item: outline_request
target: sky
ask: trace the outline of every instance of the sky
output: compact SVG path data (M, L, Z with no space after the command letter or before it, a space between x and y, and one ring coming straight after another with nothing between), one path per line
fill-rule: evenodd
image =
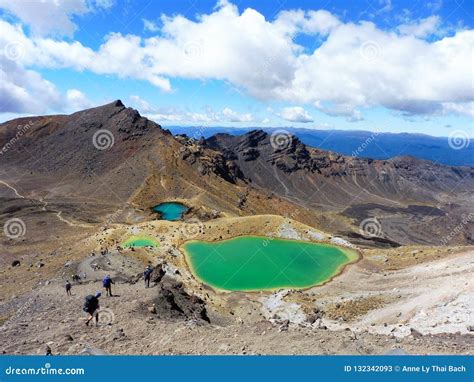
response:
M164 126L301 127L311 129L338 129L420 133L446 137L456 130L474 138L474 0L429 0L425 1L365 0L356 1L262 0L257 1L157 0L0 0L0 121L28 115L68 113L103 104L119 99Z

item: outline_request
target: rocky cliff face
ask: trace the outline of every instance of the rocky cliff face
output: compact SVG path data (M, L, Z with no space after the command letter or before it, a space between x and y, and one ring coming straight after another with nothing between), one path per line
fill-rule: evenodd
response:
M331 220L335 220L334 214L355 219L354 224L362 224L365 219L377 219L378 229L385 234L384 238L396 243L406 244L413 242L426 244L437 243L454 227L463 224L457 235L459 242L472 243L473 218L465 219L473 214L474 169L469 167L456 167L439 165L432 162L409 157L399 157L388 160L376 160L343 156L335 153L307 147L297 137L281 137L280 143L263 131L253 131L241 136L218 134L206 140L205 145L221 153L240 168L244 178L253 185L307 208L331 213ZM342 232L353 239L355 234Z
M474 169L467 167L454 167L438 165L431 162L408 157L401 157L388 160L377 160L349 157L305 146L297 137L286 137L287 141L280 147L276 143L272 145L271 137L263 131L253 131L242 136L234 136L219 134L207 139L205 145L222 153L229 161L233 161L238 165L245 177L262 187L285 193L289 197L306 196L308 202L320 203L338 204L348 202L352 199L365 200L378 199L393 200L394 204L408 200L432 201L437 199L439 193L448 192L458 185L457 192L472 190L474 183ZM317 193L313 186L329 187L334 191L329 193L320 188Z

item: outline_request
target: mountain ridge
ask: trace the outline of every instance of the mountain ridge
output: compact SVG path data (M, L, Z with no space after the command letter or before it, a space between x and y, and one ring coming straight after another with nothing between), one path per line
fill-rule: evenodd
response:
M357 156L376 159L387 159L406 154L422 159L432 160L446 165L474 167L474 139L466 140L463 147L450 147L450 139L446 137L436 137L425 134L407 133L392 133L351 130L339 130L335 129L327 130L285 127L281 128L258 128L270 133L284 129L293 135L298 136L306 145L351 156ZM207 138L220 132L224 132L233 135L242 135L256 128L198 127L189 127L167 126L174 134L185 134L194 136L198 138L202 135Z
M60 199L72 209L71 213L88 221L95 221L126 205L131 216L142 219L149 215L149 208L161 200L178 199L193 201L199 216L206 216L214 209L232 217L266 213L293 216L305 223L346 237L353 236L364 219L379 217L384 238L398 244L427 243L432 238L440 238L445 227L457 225L464 213L471 211L469 193L474 187L474 168L446 166L415 158L403 157L387 160L371 159L348 156L307 146L296 136L281 136L283 145L271 141L273 136L259 129L240 136L221 134L205 139L196 139L181 135L174 135L118 100L108 104L68 115L31 117L20 121L33 124L0 156L4 165L0 173L0 180L12 184L35 203L39 200ZM0 146L7 146L18 130L18 119L0 124ZM79 211L76 201L91 198L97 205L96 210ZM445 212L433 215L420 207L405 209L410 205L427 205ZM105 147L93 141L99 133L104 133ZM458 234L455 240L471 242L471 237ZM0 188L0 192L11 197L11 189ZM348 215L344 212L350 207L357 210ZM392 211L399 207L401 217ZM360 218L350 222L355 214Z

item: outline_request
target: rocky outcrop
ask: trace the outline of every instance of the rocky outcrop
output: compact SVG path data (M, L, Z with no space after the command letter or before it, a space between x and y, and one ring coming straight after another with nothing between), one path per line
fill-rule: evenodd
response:
M155 300L156 313L161 317L165 318L186 319L191 319L204 321L210 323L205 303L202 299L195 295L189 294L185 291L182 283L166 280L161 284L158 296Z

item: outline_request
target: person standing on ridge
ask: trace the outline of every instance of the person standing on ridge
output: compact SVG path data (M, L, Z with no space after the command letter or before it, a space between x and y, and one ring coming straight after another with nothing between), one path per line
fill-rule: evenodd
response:
M68 296L72 296L71 290L72 288L71 282L70 284L69 280L66 280L65 287L66 292Z
M88 326L90 322L94 317L95 315L96 321L96 326L98 326L99 319L99 315L98 311L99 307L99 298L101 294L102 293L98 292L94 295L89 295L85 297L85 301L83 309L85 312L89 314L89 316L85 322L86 326Z
M112 294L111 285L115 283L113 281L110 276L111 275L106 275L103 280L103 287L104 287L106 291L106 295L111 297L113 296Z

